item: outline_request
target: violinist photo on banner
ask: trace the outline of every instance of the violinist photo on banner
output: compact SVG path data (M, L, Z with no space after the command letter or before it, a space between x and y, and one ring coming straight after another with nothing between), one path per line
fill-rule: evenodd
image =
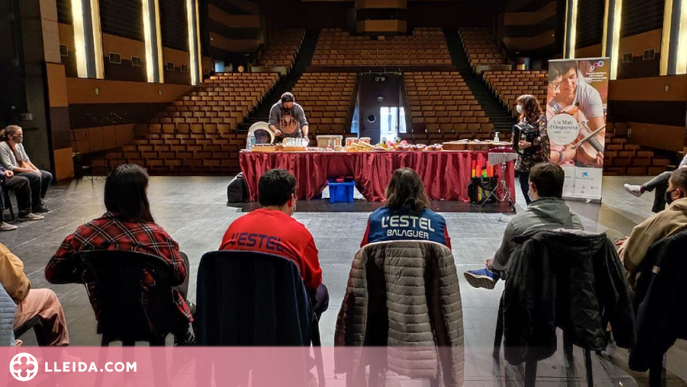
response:
M570 165L595 168L603 168L603 156L605 137L605 112L602 94L606 96L608 92L607 86L603 86L603 90L598 90L582 75L591 73L600 65L605 68L605 63L599 61L594 63L588 60L577 61L576 60L550 62L549 67L548 94L546 109L547 118L549 122L556 116L564 114L572 117L577 121L579 131L577 137L569 143L559 144L552 138L550 161L560 165Z

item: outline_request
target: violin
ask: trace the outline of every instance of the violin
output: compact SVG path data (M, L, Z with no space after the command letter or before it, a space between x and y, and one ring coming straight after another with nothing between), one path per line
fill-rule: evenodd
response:
M598 137L603 138L601 132L605 129L606 125L604 125L593 132L589 127L583 112L579 108L579 103L576 103L575 105L561 109L559 105L550 105L556 113L564 113L572 116L577 115L577 119L579 123L579 128L578 135L575 141L572 145L572 149L577 150L576 159L576 164L587 167L601 167L601 163L603 158L604 146Z
M573 146L573 149L577 149L577 153L576 162L586 167L600 167L603 160L603 153L604 149L602 144L597 137L605 129L606 124L594 131L589 128L586 121L580 121L581 126L577 141Z

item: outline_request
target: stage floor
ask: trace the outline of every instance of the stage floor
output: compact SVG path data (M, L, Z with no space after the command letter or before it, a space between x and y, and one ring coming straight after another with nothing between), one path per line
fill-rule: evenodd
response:
M494 364L491 355L498 303L503 286L500 282L494 291L471 289L462 276L463 271L483 267L485 259L491 256L498 246L504 229L509 219L508 209L490 208L478 213L475 207L453 202L441 202L436 204L446 219L459 274L463 305L466 351L465 386L521 385L523 368ZM66 235L74 231L77 226L104 213L103 196L104 178L93 180L87 179L56 186L49 191L46 203L52 210L42 222L20 223L17 231L0 233L0 240L24 261L26 272L34 288L50 287L56 291L65 309L72 345L96 346L101 342L96 334L93 313L82 285L48 285L44 278L44 266ZM152 177L149 191L153 216L180 244L182 250L189 255L191 264L190 300L196 301L195 282L199 260L203 253L217 249L228 225L253 206L229 207L226 202L226 186L231 178L215 177ZM295 217L310 229L317 243L325 282L329 288L331 299L330 308L324 315L320 326L324 345L332 345L336 316L343 296L352 259L359 246L366 224L368 212L377 207L365 202L332 206L325 200L310 202L299 201L299 211ZM641 183L645 178L606 177L604 181L603 204L568 203L582 218L586 229L590 231L606 231L612 239L628 234L634 225L651 215L651 194L638 198L625 193L622 186L624 182ZM638 385L649 385L646 376L628 372L626 351L618 349L612 357L602 359L593 354L595 385ZM585 385L582 351L575 349L576 373L563 367L562 351L539 365L538 385ZM679 341L668 356L669 385L685 386L687 378L687 343ZM345 382L328 374L330 386L343 386ZM516 210L523 211L524 198L518 191ZM36 342L31 332L22 337L28 345Z

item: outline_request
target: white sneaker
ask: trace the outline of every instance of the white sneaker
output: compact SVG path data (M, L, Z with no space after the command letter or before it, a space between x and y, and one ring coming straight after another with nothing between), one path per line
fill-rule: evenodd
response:
M12 225L7 223L2 222L4 223L0 223L0 231L12 231L17 229L18 228L16 225Z
M624 187L627 192L637 197L639 197L643 195L642 187L639 185L624 184Z
M19 218L19 220L26 221L35 221L42 220L45 218L41 215L34 214L32 213L28 213L28 214Z

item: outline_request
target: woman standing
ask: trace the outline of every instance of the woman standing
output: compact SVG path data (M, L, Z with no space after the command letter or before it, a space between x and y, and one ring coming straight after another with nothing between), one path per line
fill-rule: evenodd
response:
M535 96L529 95L522 95L517 100L516 110L520 115L519 119L521 124L529 124L538 130L538 136L531 141L519 141L519 147L522 151L515 165L515 169L518 173L520 185L527 204L529 205L531 201L528 193L529 189L529 173L531 168L538 163L549 161L550 153L550 144L547 132L547 123L546 116Z

